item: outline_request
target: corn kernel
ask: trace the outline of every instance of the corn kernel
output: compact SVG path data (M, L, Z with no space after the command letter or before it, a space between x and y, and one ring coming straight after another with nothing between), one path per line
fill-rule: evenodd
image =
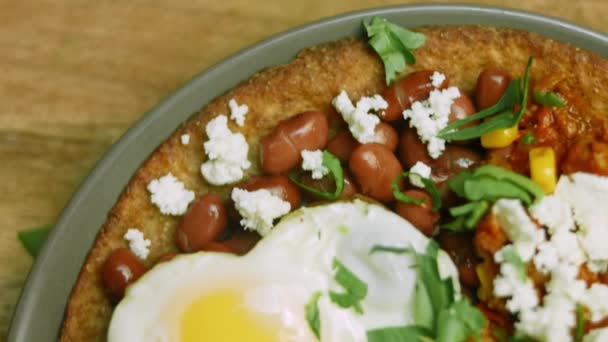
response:
M547 193L552 193L555 188L557 180L557 174L555 152L551 147L538 147L530 149L529 153L529 158L531 178L537 184Z
M507 147L517 139L519 133L517 124L515 126L508 128L497 129L484 134L481 137L481 145L485 148L498 148Z

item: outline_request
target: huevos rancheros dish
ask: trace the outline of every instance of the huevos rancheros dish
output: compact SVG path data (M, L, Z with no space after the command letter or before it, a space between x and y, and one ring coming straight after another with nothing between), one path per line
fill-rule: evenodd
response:
M608 61L592 53L531 33L511 29L479 26L435 26L409 31L376 16L364 24L369 40L349 38L303 50L291 63L263 71L207 105L164 142L134 176L111 212L92 249L70 297L60 341L456 341L602 341L608 338L608 205L604 199L608 192Z

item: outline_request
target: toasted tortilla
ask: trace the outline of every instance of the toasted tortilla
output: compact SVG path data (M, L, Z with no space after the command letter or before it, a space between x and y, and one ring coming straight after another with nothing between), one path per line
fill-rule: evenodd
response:
M333 111L330 102L344 88L354 100L362 96L381 93L385 86L383 65L373 50L362 40L349 38L303 50L291 63L267 69L255 75L224 95L215 99L176 130L174 134L157 149L135 174L109 214L86 260L70 297L60 338L61 341L105 341L113 306L102 286L100 274L101 266L114 249L128 246L123 237L128 228L137 227L152 241L147 267L165 253L176 252L175 231L180 218L162 215L152 203L146 187L149 182L170 172L199 196L213 190L226 199L231 188L210 186L201 176L200 167L205 158L202 146L206 138L204 128L207 122L217 115L229 113L228 101L233 98L239 103L250 106L244 128L230 123L231 130L244 134L250 146L249 158L253 165L247 172L251 175L260 173L258 146L260 140L281 120L307 110ZM570 92L582 100L576 104L576 111L591 116L608 114L608 61L595 54L564 43L545 38L537 34L510 29L474 26L443 26L416 29L427 35L427 43L415 52L417 64L408 67L405 73L423 69L440 70L449 76L450 85L457 86L468 94L472 93L480 70L491 65L500 66L515 76L522 75L529 56L535 57L531 80L556 78L561 93ZM180 136L187 133L191 137L189 145L181 145Z

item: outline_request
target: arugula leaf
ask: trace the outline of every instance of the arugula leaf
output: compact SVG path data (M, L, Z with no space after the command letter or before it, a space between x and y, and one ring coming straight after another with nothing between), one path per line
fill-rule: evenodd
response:
M322 295L320 291L316 291L312 296L310 300L306 306L305 305L305 310L306 318L311 329L314 333L317 338L320 338L320 318L319 314L318 301Z
M336 187L334 192L329 192L321 191L313 187L306 185L299 181L297 175L293 174L288 175L291 181L305 190L322 198L329 200L335 200L339 198L343 191L344 187L344 175L342 167L339 159L334 155L328 151L324 150L323 153L323 166L328 168L335 181Z
M333 263L333 267L336 271L335 278L336 282L342 286L346 292L338 293L331 290L329 294L331 300L340 307L347 308L354 307L356 312L362 314L363 310L359 302L366 297L368 289L367 284L365 283L348 269L348 268L337 259L334 258Z
M574 341L577 342L582 342L584 337L586 321L583 308L581 304L577 304L576 307L576 323Z
M51 225L47 225L42 227L35 229L18 232L18 237L21 242L23 246L28 252L31 256L36 257L41 249L49 233L53 226Z
M527 132L522 138L522 142L525 146L526 145L532 144L536 142L536 139L533 133L531 132Z
M520 88L520 79L512 80L503 94L496 104L466 118L452 122L439 132L438 136L443 139L448 141L467 140L480 137L484 134L497 129L513 127L519 123L525 111L527 103L529 84L529 77L533 58L530 57L527 64L523 79L523 89ZM488 118L475 126L457 129L473 121L483 119ZM519 110L515 112L516 104L520 106Z
M503 248L501 253L504 261L512 265L516 270L518 275L522 281L528 278L527 271L527 266L525 262L521 258L512 245L510 245Z
M412 342L433 341L432 337L433 333L426 328L412 325L408 326L388 327L370 330L367 331L367 338L368 342Z
M563 107L566 105L562 97L558 93L547 91L534 91L534 98L535 102L544 106L553 107Z
M416 173L403 172L390 184L391 188L393 192L393 196L399 201L405 203L419 205L426 202L426 199L415 199L405 194L400 190L399 185L400 180L411 175ZM425 189L429 194L431 198L432 204L432 211L438 211L441 207L441 196L438 190L434 184L431 180L420 175L417 174L425 187Z
M421 46L425 43L426 38L424 34L411 31L390 22L387 19L375 16L368 22L363 22L369 39L369 44L377 53L382 60L385 67L385 72L386 84L389 85L395 78L397 73L403 72L408 64L414 64L416 61L415 57L411 50L415 49Z
M473 171L473 177L485 176L489 176L499 180L509 181L530 193L534 197L534 201L538 201L545 195L543 189L529 178L519 174L497 166L491 165L485 165L478 168Z
M484 200L495 201L501 198L515 198L520 200L524 203L528 205L532 204L532 199L529 193L524 189L506 180L497 180L497 179L485 176L471 178L465 182L465 192L467 200L475 201Z

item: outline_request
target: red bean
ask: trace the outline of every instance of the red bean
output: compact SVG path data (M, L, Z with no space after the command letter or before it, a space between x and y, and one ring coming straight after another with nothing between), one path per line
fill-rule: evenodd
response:
M216 252L225 253L236 254L236 252L231 248L225 244L221 242L212 241L205 245L206 246L202 249L205 251Z
M120 248L113 251L103 265L101 271L102 281L105 288L110 294L116 298L121 298L124 294L126 287L135 281L146 272L146 268L128 248Z
M383 122L379 122L375 129L376 142L384 145L392 151L395 151L399 142L399 138L396 130L389 124Z
M257 243L261 238L258 234L254 232L248 231L239 230L227 239L220 242L229 248L235 253L239 255L243 255L250 251Z
M430 69L411 73L401 80L395 82L388 87L383 94L383 98L388 102L388 107L384 112L380 113L380 117L386 121L394 121L402 117L403 110L409 108L413 102L423 100L428 98L429 94L435 87L433 86L430 78L433 73ZM439 88L442 89L447 87L449 83L447 77Z
M208 243L216 240L221 236L225 229L227 224L227 216L224 204L217 194L213 193L208 193L198 199L189 209L180 222L177 231L177 243L179 248L184 252L193 252L201 250Z
M433 180L438 183L445 181L455 175L480 163L482 158L478 153L471 149L465 147L452 145L448 145L441 156L430 164L432 171Z
M395 208L397 213L408 221L424 234L428 236L432 236L436 229L437 223L440 217L438 212L434 212L431 210L432 206L432 201L430 197L426 192L419 190L406 190L404 194L415 199L425 199L425 202L419 205L406 203L398 201Z
M335 190L335 180L331 177L328 176L321 179L312 179L311 174L306 174L301 177L300 181L305 185L309 186L323 192L329 192L333 193ZM344 170L344 187L339 199L348 199L352 197L359 192L358 188L348 170ZM313 199L318 200L323 199L313 193L308 193Z
M359 142L355 139L349 131L345 130L337 134L333 139L328 142L327 146L327 150L331 153L335 155L342 163L346 163L350 157L353 150L358 146L359 146Z
M399 144L399 155L401 163L407 168L410 168L418 162L422 162L428 165L434 160L428 154L426 145L420 140L415 129L414 128L406 127L402 132Z
M479 76L477 81L476 92L476 101L478 109L482 110L493 105L498 101L505 91L511 79L511 77L507 71L497 67L490 67L483 70Z
M479 262L473 243L473 235L469 233L457 233L443 232L439 234L438 241L441 246L451 257L458 269L459 276L462 283L468 286L474 287L479 286L479 280L477 276L475 268Z
M290 203L292 209L298 208L300 203L300 196L301 198L300 190L296 185L291 182L287 176L283 175L276 176L256 176L252 177L237 187L250 191L253 191L263 189L270 191L274 195Z
M352 154L349 163L350 169L361 189L362 193L382 202L391 202L393 199L393 194L390 185L397 176L404 171L401 165L391 150L381 144L372 143L360 145Z
M314 111L304 112L288 119L281 121L273 131L261 141L261 148L260 153L262 169L265 173L272 174L280 174L298 165L301 161L301 151L306 149L309 150L321 149L326 145L328 137L328 121L326 117L323 113Z
M453 101L453 103L451 107L451 111L449 117L449 121L450 123L454 121L463 119L476 113L476 109L471 100L461 89L460 92L461 96ZM475 122L473 122L462 127L465 127L475 125Z

